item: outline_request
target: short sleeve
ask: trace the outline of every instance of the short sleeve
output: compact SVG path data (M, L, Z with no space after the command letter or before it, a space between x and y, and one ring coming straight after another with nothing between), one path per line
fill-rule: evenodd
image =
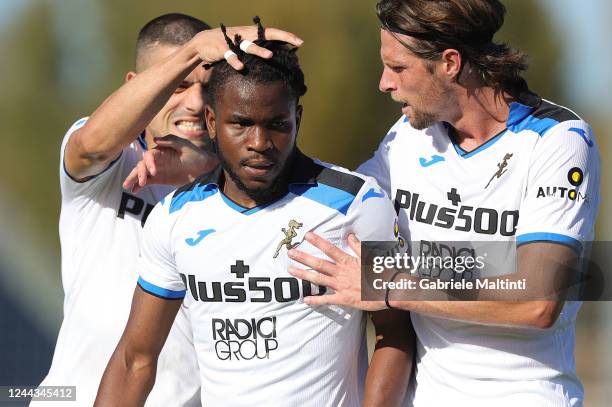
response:
M354 233L360 241L396 241L399 235L399 231L397 225L397 216L393 205L387 194L378 184L374 179L368 178L356 197L347 214L346 228L345 232L350 233Z
M171 247L171 233L173 220L176 216L169 215L170 196L156 204L149 216L143 230L143 237L138 262L138 271L139 275L138 284L144 291L161 298L168 299L181 299L185 297L186 287L178 272Z
M65 148L70 138L76 130L81 129L86 123L89 117L85 117L75 122L66 133L61 144L60 157L60 183L63 195L92 195L96 191L101 190L108 179L112 177L113 172L120 166L118 165L124 156L123 152L108 165L103 171L96 175L91 177L84 181L77 181L67 172L64 160Z
M518 245L535 241L551 241L569 245L581 250L582 242L593 239L593 230L599 204L600 160L599 153L589 125L580 119L560 123L540 138L534 149L532 154L525 193L521 208L516 240Z
M393 141L397 133L398 129L404 121L404 115L392 127L387 134L372 157L357 168L356 172L371 177L373 177L384 190L387 195L391 196L391 183L390 174L389 155L390 145Z

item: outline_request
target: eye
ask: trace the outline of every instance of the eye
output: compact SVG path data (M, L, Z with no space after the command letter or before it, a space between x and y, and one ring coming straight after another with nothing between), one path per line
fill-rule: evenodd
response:
M176 89L174 93L181 93L187 89L189 88L190 84L185 82L182 82Z
M405 69L405 67L401 66L390 66L389 68L395 73L400 73L404 71Z
M287 122L282 120L277 120L270 123L270 127L275 129L282 128L287 125Z
M244 128L249 127L253 125L253 123L251 120L243 119L242 120L238 120L233 123L236 126L240 128Z

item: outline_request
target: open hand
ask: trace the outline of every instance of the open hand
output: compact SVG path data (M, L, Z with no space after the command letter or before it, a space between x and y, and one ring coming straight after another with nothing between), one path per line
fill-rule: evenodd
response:
M189 141L173 135L168 135L160 138L155 138L156 146L145 153L143 158L135 167L124 181L123 188L136 192L143 187L150 184L181 185L192 181L199 175L213 169L218 163L217 157L201 149Z
M353 234L349 235L348 244L357 256L352 256L314 233L308 232L304 239L320 250L333 261L328 261L305 253L297 249L293 249L288 252L290 258L318 272L317 273L290 266L289 273L297 278L306 280L316 285L330 288L334 290L333 294L317 296L309 296L304 298L304 302L311 305L340 305L368 311L376 311L386 308L384 301L361 301L361 243Z
M226 51L229 49L228 45L220 28L216 28L203 31L197 34L192 40L197 50L200 57L205 64L210 64L222 60ZM304 42L293 33L288 32L274 28L266 27L264 33L265 40L276 40L286 42L298 47ZM254 41L258 39L258 29L257 25L248 26L228 27L227 34L232 40L238 33L243 40ZM255 44L253 44L247 47L245 52L264 58L268 59L272 57L272 52ZM241 70L245 65L234 55L228 58L228 62L235 70Z

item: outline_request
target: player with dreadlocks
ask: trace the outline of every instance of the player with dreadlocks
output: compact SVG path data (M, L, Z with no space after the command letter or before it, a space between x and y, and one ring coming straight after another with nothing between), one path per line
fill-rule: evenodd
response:
M393 240L396 215L392 205L374 180L307 157L295 146L303 109L298 100L307 90L295 49L281 41L266 41L258 18L259 34L256 44L273 52L269 60L243 53L243 49L252 46L237 35L233 42L222 25L229 50L226 54L227 60L240 59L243 70L237 71L224 61L215 63L209 82L205 115L207 128L221 163L217 168L165 197L152 211L145 226L139 269L139 279L125 332L107 368L98 393L97 405L142 405L154 379L155 361L182 302L188 310L201 377L203 405L378 406L393 406L402 403L411 369L412 333L408 314L387 310L373 316L379 339L366 380L365 313L345 307L311 307L303 303L303 296L325 294L327 288L299 281L288 274L288 249L299 244L302 250L315 254L314 247L302 240L309 230L323 235L346 250L346 237L351 232L366 240Z

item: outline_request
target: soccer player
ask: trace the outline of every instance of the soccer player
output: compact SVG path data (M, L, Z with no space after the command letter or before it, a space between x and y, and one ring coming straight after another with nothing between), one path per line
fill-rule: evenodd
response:
M156 145L156 137L174 134L159 141L160 145L168 146L173 156L189 169L189 164L198 163L198 170L215 162L188 143L177 141L180 137L202 146L206 135L204 120L205 87L210 73L202 65L222 58L227 47L219 29L200 32L210 28L200 20L180 14L168 14L155 19L143 27L138 37L136 55L136 71L127 74L126 83L108 98L89 118L77 121L67 133L61 147L60 181L62 196L62 207L60 219L60 237L62 248L62 277L65 295L64 317L50 370L42 385L76 386L76 405L88 406L92 405L105 367L127 321L133 289L137 279L136 258L140 249L142 227L156 202L172 189L164 186L149 186L133 194L122 190L122 181L143 156L144 151ZM199 379L189 327L181 313L177 319L159 363L156 387L150 397L151 405L199 405ZM296 37L278 30L269 30L268 36L300 44ZM255 39L257 29L253 26L234 29L246 38ZM269 52L253 45L247 50L269 58ZM240 69L241 63L234 57L229 56L232 66Z
M271 60L240 54L244 69L238 73L223 62L214 67L209 83L209 104L206 109L207 126L222 165L164 198L152 211L145 226L139 269L140 273L129 321L104 375L97 397L97 406L142 405L153 383L156 359L182 302L191 322L202 381L203 404L218 406L251 406L255 405L324 406L397 405L402 401L411 369L411 330L408 313L378 314L373 317L380 340L373 355L366 395L362 392L367 364L363 313L344 307L310 307L301 301L305 295L324 295L328 289L289 277L287 250L298 246L311 254L317 251L302 239L307 231L316 231L342 247L348 233L354 233L362 239L394 240L395 213L391 203L373 180L309 158L295 147L302 113L299 98L307 91L294 49L281 42L264 42L261 34L259 44L274 51ZM381 381L382 371L390 375ZM235 44L232 51L242 54Z
M349 305L363 309L399 308L410 311L417 336L416 390L413 395L414 406L450 405L457 406L489 405L576 406L583 404L583 389L574 364L575 320L581 302L564 300L564 293L577 262L592 237L599 199L600 158L590 125L573 112L531 93L520 74L526 67L524 54L492 40L503 23L505 7L497 0L445 0L439 1L383 0L378 3L383 71L379 87L402 105L402 115L386 136L372 159L360 166L359 172L375 177L396 203L401 233L416 242L480 241L515 242L518 265L514 278L525 278L530 288L557 295L528 298L515 297L513 302L489 301L410 301L409 294L391 297L385 302L365 302L360 299L360 271L358 258L329 249L324 236L306 235L305 240L323 250L331 259L322 260L296 248L289 253L289 257L317 270L320 274L293 269L292 275L336 291L332 294L304 299L315 307L326 304ZM353 250L358 251L358 243L352 243Z

